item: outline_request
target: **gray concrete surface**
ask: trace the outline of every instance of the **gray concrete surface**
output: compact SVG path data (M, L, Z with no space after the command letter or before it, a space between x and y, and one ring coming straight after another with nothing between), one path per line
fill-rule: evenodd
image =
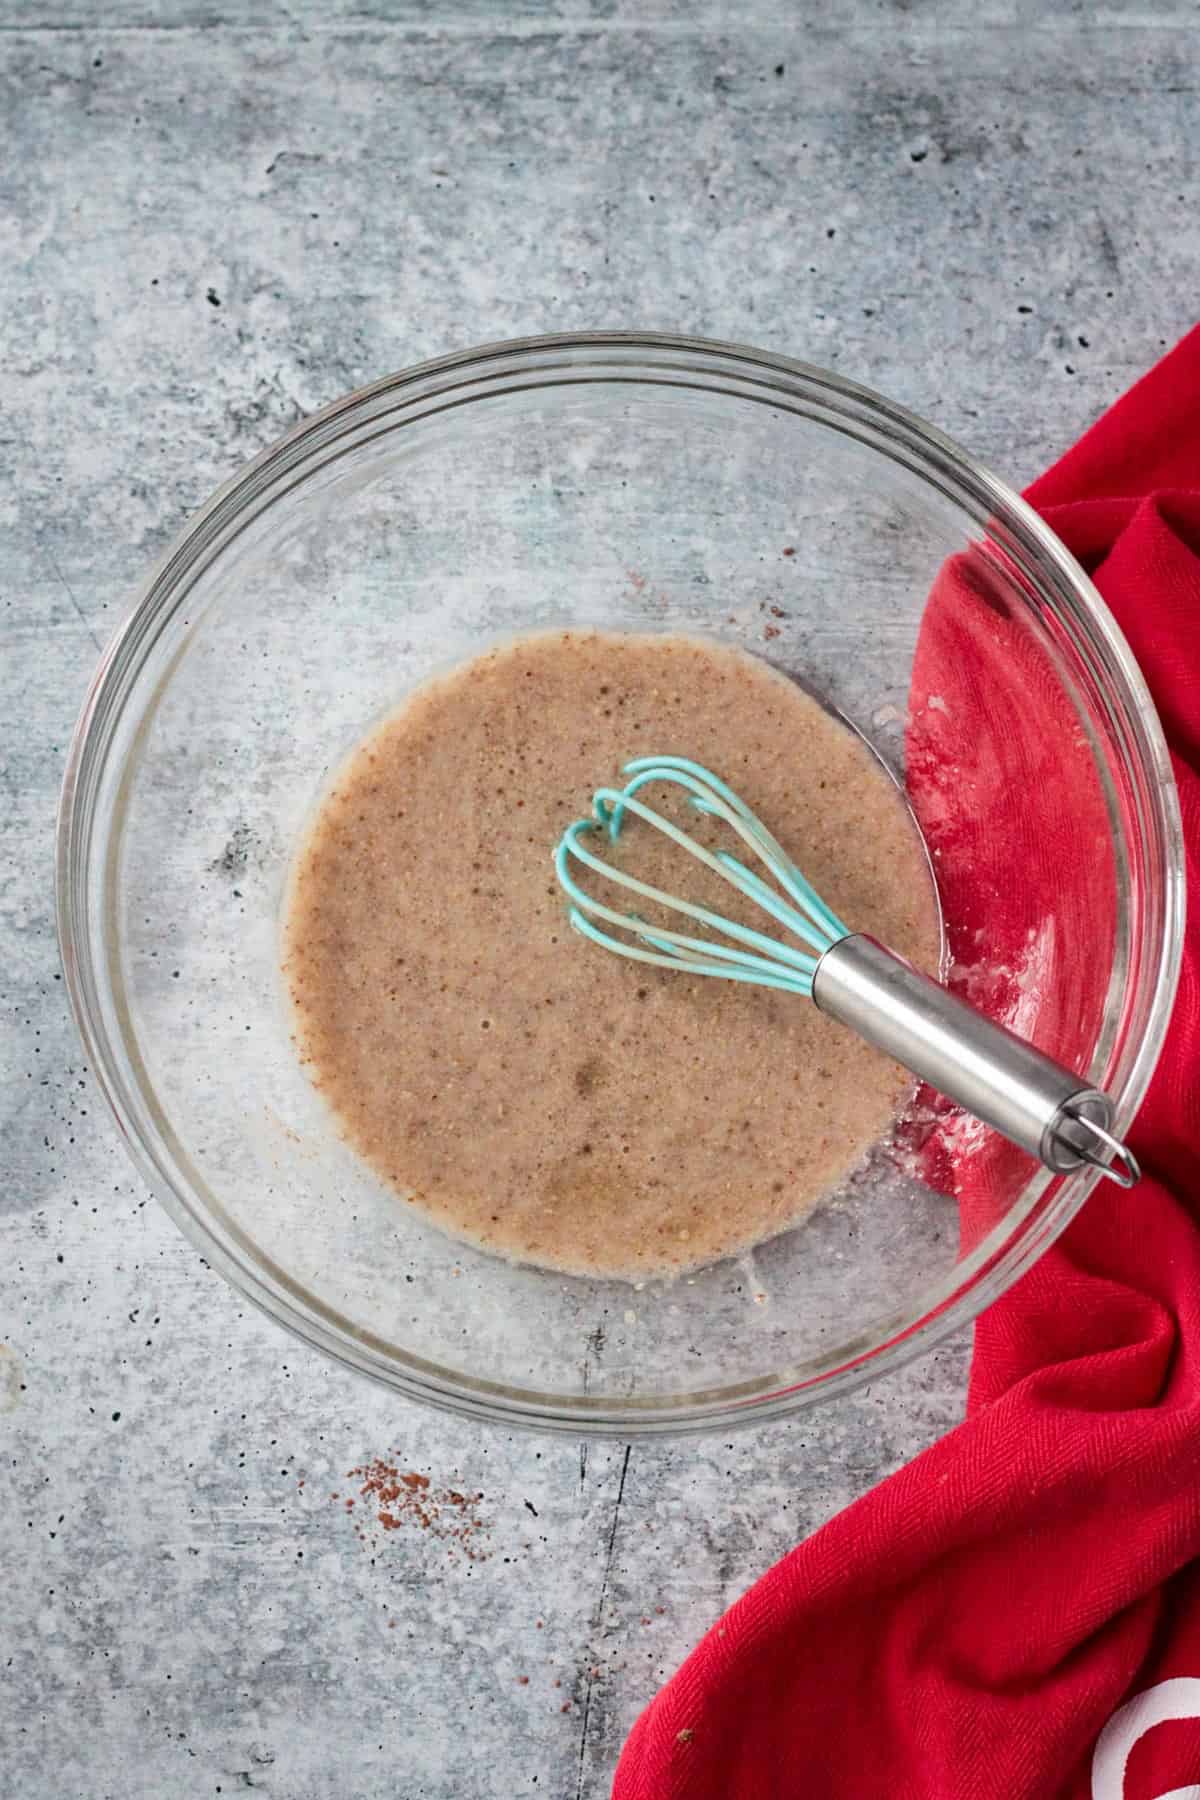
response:
M477 0L179 1L0 2L0 526L0 995L4 1170L0 1222L0 1782L10 1800L139 1800L259 1791L289 1800L436 1800L524 1794L599 1800L634 1715L718 1612L794 1541L956 1421L967 1349L960 1341L900 1377L792 1425L673 1447L591 1447L493 1433L406 1407L288 1340L212 1277L133 1176L83 1067L58 977L49 864L56 793L71 724L94 661L136 576L209 489L302 412L410 360L489 337L592 325L685 328L798 353L858 376L931 416L1016 480L1028 479L1194 320L1200 13L1194 4L1115 5L1089 25L1083 6L1003 0L964 5L687 5L684 0ZM355 1530L345 1472L391 1449L440 1485L478 1491L490 1560L470 1561L438 1532Z

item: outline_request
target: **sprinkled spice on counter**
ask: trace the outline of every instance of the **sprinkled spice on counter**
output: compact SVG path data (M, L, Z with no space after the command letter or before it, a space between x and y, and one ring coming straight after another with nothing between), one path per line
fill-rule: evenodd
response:
M360 1482L359 1497L368 1504L376 1523L386 1534L404 1527L417 1528L449 1546L449 1553L474 1562L487 1560L491 1552L483 1541L488 1525L477 1509L484 1498L482 1491L470 1494L452 1488L434 1486L429 1476L417 1471L401 1471L397 1463L378 1457L348 1472L348 1479ZM344 1501L347 1511L354 1509L354 1499ZM367 1536L361 1525L356 1527L359 1537Z

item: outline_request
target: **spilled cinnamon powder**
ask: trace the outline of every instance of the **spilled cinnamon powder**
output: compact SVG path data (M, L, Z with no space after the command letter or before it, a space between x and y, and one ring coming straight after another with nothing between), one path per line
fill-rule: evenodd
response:
M415 1471L401 1471L397 1463L378 1457L348 1472L348 1479L359 1482L359 1496L368 1506L378 1526L387 1533L406 1527L418 1529L448 1546L452 1555L483 1562L491 1553L483 1541L488 1526L477 1508L484 1498L483 1492L468 1494L453 1488L435 1486L428 1475ZM354 1499L346 1499L346 1511L354 1511ZM366 1536L360 1525L357 1534Z

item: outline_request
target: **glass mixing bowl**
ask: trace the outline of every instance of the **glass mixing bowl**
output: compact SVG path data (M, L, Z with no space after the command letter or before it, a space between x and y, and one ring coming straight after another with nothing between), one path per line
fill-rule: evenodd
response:
M161 561L101 662L71 746L60 819L57 893L64 964L87 1054L142 1174L217 1270L299 1336L409 1395L503 1422L622 1434L720 1426L784 1413L891 1367L974 1317L1048 1246L1087 1197L1093 1172L1054 1179L997 1139L921 1106L807 1222L750 1255L642 1288L521 1268L452 1241L400 1203L347 1148L295 1060L278 972L279 913L290 853L325 776L375 719L424 676L500 635L563 623L697 631L761 652L825 694L908 787L937 872L952 974L982 1004L1113 1094L1119 1131L1128 1127L1162 1043L1179 961L1182 884L1178 810L1161 732L1135 661L1087 577L1029 508L943 436L885 400L821 370L745 348L658 336L604 333L498 344L425 364L344 399L295 429L214 496Z

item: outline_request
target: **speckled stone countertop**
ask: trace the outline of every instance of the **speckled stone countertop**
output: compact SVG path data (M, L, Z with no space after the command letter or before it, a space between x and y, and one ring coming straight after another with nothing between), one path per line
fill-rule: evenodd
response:
M884 1L837 8L649 0L328 0L0 1L2 570L0 574L0 1060L5 1179L0 1195L0 1785L13 1800L157 1800L259 1791L293 1800L440 1800L525 1794L599 1800L633 1717L719 1611L790 1545L958 1419L968 1347L959 1341L891 1380L789 1425L681 1444L590 1447L484 1430L411 1408L290 1341L215 1279L134 1177L89 1080L64 1003L53 930L50 841L64 749L88 676L133 582L205 493L303 412L409 361L487 338L587 325L681 328L792 352L861 378L934 419L1018 483L1031 477L1194 320L1197 291L1198 13L1190 2L1094 10L1036 0ZM438 1485L476 1494L490 1558L473 1562L436 1531L355 1532L345 1473L390 1451Z

